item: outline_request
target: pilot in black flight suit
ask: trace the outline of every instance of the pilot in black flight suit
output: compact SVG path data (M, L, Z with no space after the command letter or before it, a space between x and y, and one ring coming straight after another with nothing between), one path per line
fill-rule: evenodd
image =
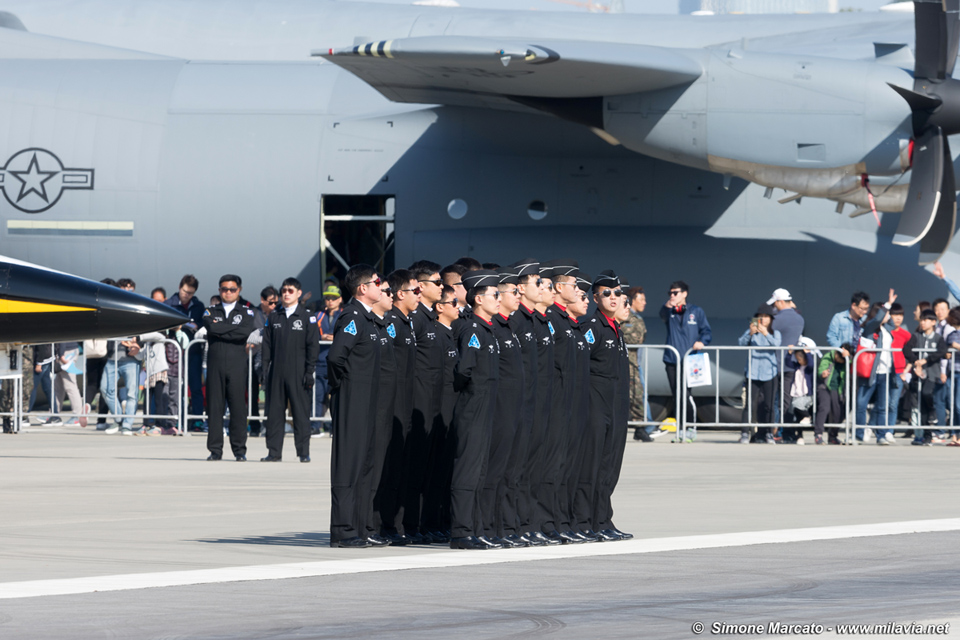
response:
M590 378L591 395L589 431L597 448L589 465L597 470L593 486L594 515L592 524L597 536L602 540L608 541L632 538L631 534L622 533L613 524L611 498L619 477L618 448L625 444L627 427L622 398L629 390L629 380L625 378L627 351L619 325L614 318L618 306L623 303L619 280L614 271L602 271L593 283L594 299L598 307L591 320L583 325L584 337L590 348L591 357ZM582 490L589 491L585 485Z
M269 315L263 332L262 357L265 387L269 390L267 412L267 441L268 455L260 460L267 462L279 462L282 456L286 407L288 400L291 409L297 454L301 462L309 462L311 395L314 383L314 369L319 347L320 333L314 316L299 301L301 290L300 282L293 277L285 279L281 288L281 304Z
M368 461L375 428L380 371L381 339L372 308L381 298L381 282L375 269L367 265L354 265L345 275L345 286L353 298L344 308L335 326L333 339L328 356L328 373L331 390L331 408L333 441L331 459L331 510L330 547L365 547L382 544L380 539L369 539L366 520L369 512L370 487L364 484L365 465Z
M533 511L529 472L531 439L537 414L537 396L538 354L540 348L535 306L541 299L541 281L539 277L540 264L531 257L514 263L507 268L518 274L521 297L519 309L510 316L510 326L520 341L524 373L524 393L520 419L507 468L505 481L507 486L506 509L513 509L513 513L505 513L503 519L505 537L511 541L541 546L548 544L525 534L531 531Z
M502 544L492 542L483 537L483 526L480 505L480 496L487 468L491 435L495 410L499 369L499 345L494 333L492 319L499 311L499 293L496 288L500 277L495 271L479 270L464 275L463 279L469 303L473 310L472 318L461 321L458 326L457 343L460 356L454 371L455 387L460 393L454 411L451 435L454 453L451 484L451 549L483 549L502 548Z
M248 358L246 348L247 339L256 328L254 322L254 311L250 304L240 298L242 285L240 276L230 274L220 277L219 290L222 302L207 309L204 313L203 320L208 346L207 395L209 426L207 436L208 460L221 460L223 450L223 427L225 399L230 411L230 425L229 429L231 449L237 461L246 461L247 419L248 412L245 396L248 380Z

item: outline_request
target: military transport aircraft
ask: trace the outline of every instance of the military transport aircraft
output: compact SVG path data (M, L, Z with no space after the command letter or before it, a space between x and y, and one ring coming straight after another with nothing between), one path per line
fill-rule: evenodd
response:
M386 269L426 256L445 263L465 254L505 263L523 256L575 256L588 273L612 267L633 283L647 285L654 310L671 279L686 279L720 335L740 334L754 308L776 287L790 288L818 342L831 312L844 307L853 289L900 290L906 299L942 295L937 279L917 267L947 250L955 225L955 169L948 138L960 127L960 98L952 74L957 51L957 0L917 3L916 14L882 13L757 16L656 16L529 12L291 0L2 0L0 22L0 119L0 236L6 254L94 277L130 276L143 283L173 285L188 271L210 288L222 271L243 273L249 291L294 273L316 292L324 273L362 259ZM943 258L948 273L960 273L960 256L949 250Z

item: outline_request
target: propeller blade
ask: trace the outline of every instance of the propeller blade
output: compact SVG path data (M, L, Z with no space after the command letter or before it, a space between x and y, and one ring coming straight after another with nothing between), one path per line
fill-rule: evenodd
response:
M907 198L892 243L903 246L912 246L926 236L933 224L939 206L944 178L944 153L945 139L939 127L929 127L917 137L914 147L911 180Z
M957 21L959 0L915 0L914 7L916 60L914 73L917 83L923 79L942 80L951 75L956 61L960 31Z
M921 266L936 262L946 251L954 237L956 221L956 191L953 162L948 140L944 138L943 151L943 177L939 205L929 232L921 240L919 262Z

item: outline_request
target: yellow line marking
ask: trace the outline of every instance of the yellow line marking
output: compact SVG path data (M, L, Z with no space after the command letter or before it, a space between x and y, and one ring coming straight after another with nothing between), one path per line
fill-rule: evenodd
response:
M0 299L0 313L37 313L60 312L93 311L97 310L94 308L51 304L11 300Z

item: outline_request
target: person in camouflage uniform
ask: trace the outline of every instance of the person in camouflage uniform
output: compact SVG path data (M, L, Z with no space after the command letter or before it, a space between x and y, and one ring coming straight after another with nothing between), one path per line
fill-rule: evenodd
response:
M33 389L34 375L33 346L25 346L21 348L22 354L22 410L27 411ZM4 380L0 392L0 412L6 413L14 411L14 394L15 380ZM17 430L13 424L13 418L3 417L3 433L11 433Z
M624 339L627 345L638 345L644 343L647 331L646 325L641 315L646 305L646 298L642 287L631 287L626 291L628 315L621 323ZM638 351L631 348L628 353L630 372L630 421L647 421L647 413L644 401L644 392L643 377L640 366L641 360ZM647 428L643 427L637 427L633 439L647 441L651 440Z

